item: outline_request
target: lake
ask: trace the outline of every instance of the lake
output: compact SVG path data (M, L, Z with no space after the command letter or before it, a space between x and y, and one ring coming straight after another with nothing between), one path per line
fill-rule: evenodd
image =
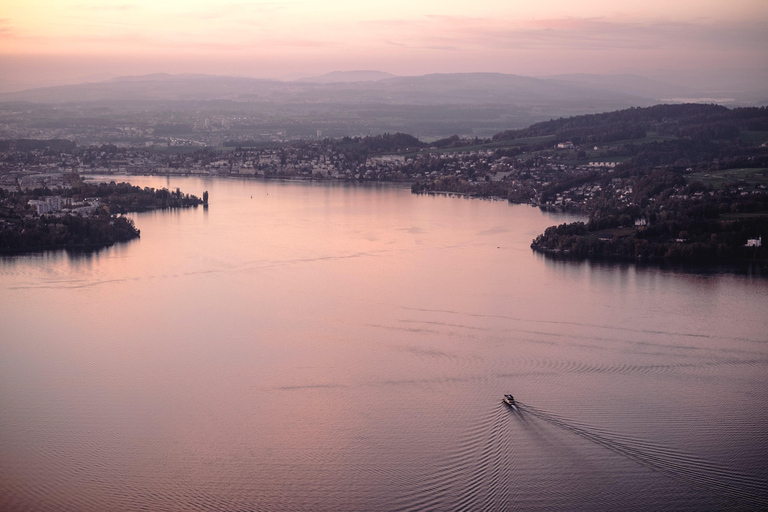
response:
M134 185L175 188L198 195L208 189L211 207L132 214L142 238L89 254L55 252L0 258L0 509L5 511L200 510L360 511L397 510L757 510L768 505L768 279L743 274L553 260L531 252L530 241L548 226L579 219L506 202L411 194L404 186L152 177L129 177ZM513 393L520 406L517 412L501 402L504 393Z

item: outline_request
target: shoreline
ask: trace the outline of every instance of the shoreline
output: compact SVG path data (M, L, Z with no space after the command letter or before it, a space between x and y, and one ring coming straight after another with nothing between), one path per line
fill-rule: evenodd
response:
M71 251L93 252L113 246L119 243L123 243L130 242L141 237L137 236L128 240L124 240L107 243L95 244L61 244L23 248L14 248L0 249L0 256L11 256L31 254L52 251Z
M533 251L551 259L567 261L594 261L632 263L640 265L667 266L665 265L697 267L715 265L717 266L740 267L755 265L768 272L768 260L740 258L686 259L651 256L626 256L607 254L598 254L576 255L567 250L551 249L532 243L530 247ZM320 178L312 177L286 177L274 176L270 177L245 175L241 176L218 176L187 174L145 174L115 175L128 178L132 176L152 177L211 178L242 179L258 181L313 182L328 184L367 184L406 185L415 182L408 180L395 181L389 180L371 180ZM411 193L422 195L505 201L513 205L527 205L548 212L564 214L585 214L581 209L539 204L534 204L530 202L518 202L496 195L487 196L468 192L456 192L448 190L425 190ZM110 175L85 175L89 176L112 176Z
M42 191L32 191L4 198L0 234L0 254L11 256L49 251L70 250L85 252L95 251L140 238L141 232L126 214L202 206L207 209L207 190L203 195L203 199L175 190L136 187L127 182L89 183L80 178L72 181L70 187ZM68 208L74 206L79 209Z

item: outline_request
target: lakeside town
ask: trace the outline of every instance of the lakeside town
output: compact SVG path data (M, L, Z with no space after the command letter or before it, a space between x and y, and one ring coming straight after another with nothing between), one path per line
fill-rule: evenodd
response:
M551 145L552 151L539 150L550 145L543 141L528 155L516 145L511 149L482 147L492 145L490 141L452 140L467 145L474 144L475 149L446 150L435 144L419 149L417 139L401 134L394 134L417 144L394 147L394 152L361 152L357 143L340 140L311 141L264 148L233 148L229 150L200 150L184 154L163 154L140 148L120 148L109 145L85 148L67 147L62 149L53 144L30 150L20 150L15 143L10 144L8 151L0 152L0 188L10 193L41 188L66 187L67 175L159 175L208 176L237 178L341 180L345 181L438 182L457 181L468 187L486 188L488 184L503 183L508 186L526 189L530 196L527 200L537 205L536 190L541 190L555 179L579 177L591 172L612 170L618 162L603 159L581 163L567 161L575 158L578 151L571 142ZM591 187L578 187L543 204L554 206L574 206L580 197L588 197L601 186L596 184Z
M598 255L628 258L658 258L727 259L765 256L764 251L745 254L741 247L761 247L768 214L768 114L765 108L729 109L712 105L660 106L554 120L500 133L486 139L454 136L429 142L401 133L366 136L167 151L143 147L120 147L110 144L80 146L67 139L38 140L24 139L0 142L0 207L15 202L14 215L24 218L68 214L91 215L100 208L99 200L66 197L60 192L90 175L108 176L153 175L256 179L325 180L356 182L410 182L412 193L442 193L501 199L542 208L576 211L589 216L588 224L548 231L532 243L533 249L550 254ZM19 197L28 201L19 212ZM5 218L5 227L15 225Z

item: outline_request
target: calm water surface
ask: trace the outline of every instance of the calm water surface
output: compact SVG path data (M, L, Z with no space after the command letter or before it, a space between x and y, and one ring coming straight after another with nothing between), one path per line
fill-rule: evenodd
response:
M508 203L414 195L402 187L131 177L133 184L211 193L211 208L133 214L142 239L86 256L56 252L0 259L0 510L202 510L755 510L768 508L768 280L741 275L684 273L651 268L551 261L530 252L530 240L547 226L575 219ZM519 412L500 403L505 392L520 400Z

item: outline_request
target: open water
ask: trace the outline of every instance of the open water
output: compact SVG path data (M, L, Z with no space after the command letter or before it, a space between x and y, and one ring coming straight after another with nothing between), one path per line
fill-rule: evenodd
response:
M130 177L132 184L210 193L210 208L132 214L142 238L87 255L53 252L0 259L0 507L3 511L202 510L358 511L399 510L765 510L768 501L768 279L743 274L555 261L531 252L529 242L548 226L576 218L498 202L411 194L408 188L182 178ZM501 403L503 393L513 393L521 405L518 412Z

